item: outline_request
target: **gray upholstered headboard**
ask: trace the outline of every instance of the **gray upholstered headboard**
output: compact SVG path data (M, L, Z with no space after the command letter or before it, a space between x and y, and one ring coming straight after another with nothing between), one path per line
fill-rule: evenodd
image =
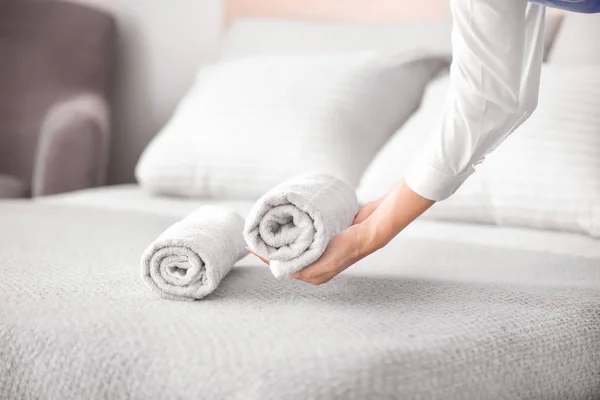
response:
M108 159L109 129L107 98L109 92L115 40L115 24L110 15L92 8L61 1L11 0L0 2L0 121L0 173L19 179L26 193L41 195L79 189L104 184Z

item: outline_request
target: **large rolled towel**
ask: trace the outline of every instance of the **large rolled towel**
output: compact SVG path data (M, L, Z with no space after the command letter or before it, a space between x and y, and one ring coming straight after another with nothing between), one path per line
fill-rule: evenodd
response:
M315 261L320 257L333 237L351 225L359 207L355 192L352 188L342 181L329 175L318 174L314 175L304 175L285 182L272 189L259 199L247 217L244 229L244 236L249 248L261 256L269 260L271 271L275 277L279 279L301 270Z
M223 207L210 206L200 208L166 230L147 248L142 257L143 279L153 292L164 298L175 300L190 300L201 299L215 290L221 281L229 272L235 263L247 254L242 232L244 225L244 219L234 211Z

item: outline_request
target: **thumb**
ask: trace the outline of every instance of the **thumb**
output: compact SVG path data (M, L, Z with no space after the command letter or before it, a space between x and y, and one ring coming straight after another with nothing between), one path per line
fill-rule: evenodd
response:
M248 248L247 247L247 251L252 254L259 258L259 259L265 263L265 264L270 265L270 261L264 258L252 250Z

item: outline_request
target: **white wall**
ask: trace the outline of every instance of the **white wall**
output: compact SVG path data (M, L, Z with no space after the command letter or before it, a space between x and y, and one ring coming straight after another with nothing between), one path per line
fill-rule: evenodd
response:
M218 39L221 28L221 0L73 0L83 3L92 3L113 13L117 19L119 39L117 68L115 80L112 146L109 179L110 183L133 182L133 168L144 147L164 124L191 82L200 63L208 59Z

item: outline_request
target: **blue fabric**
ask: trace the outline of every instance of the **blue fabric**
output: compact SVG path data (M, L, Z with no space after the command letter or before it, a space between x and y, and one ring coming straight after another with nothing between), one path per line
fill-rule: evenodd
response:
M555 8L568 11L582 13L600 13L600 0L531 0L531 2L541 4L548 7Z

